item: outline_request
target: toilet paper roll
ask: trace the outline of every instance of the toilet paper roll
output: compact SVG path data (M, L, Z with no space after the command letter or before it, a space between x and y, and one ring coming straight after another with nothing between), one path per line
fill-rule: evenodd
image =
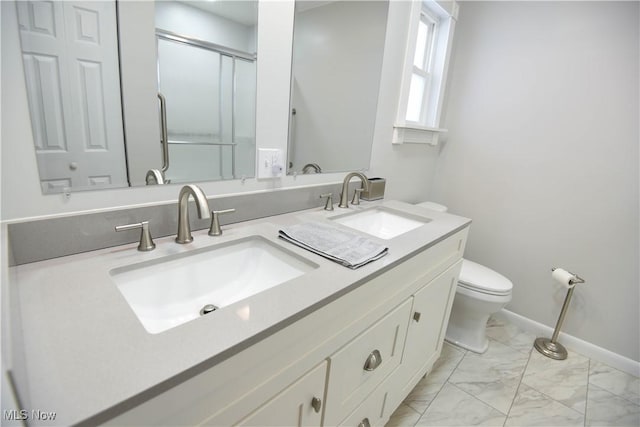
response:
M563 285L568 289L572 288L576 283L576 276L573 274L561 268L556 268L552 273L552 278L559 283Z

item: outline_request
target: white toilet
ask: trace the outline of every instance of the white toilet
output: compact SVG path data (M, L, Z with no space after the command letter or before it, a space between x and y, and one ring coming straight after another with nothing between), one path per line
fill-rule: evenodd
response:
M488 347L488 340L486 336L486 325L490 316L500 310L511 300L513 284L509 279L490 269L474 262L464 259L458 283L445 339L454 344L477 353L484 353ZM445 206L431 202L424 202L416 205L429 209L441 212L448 211Z

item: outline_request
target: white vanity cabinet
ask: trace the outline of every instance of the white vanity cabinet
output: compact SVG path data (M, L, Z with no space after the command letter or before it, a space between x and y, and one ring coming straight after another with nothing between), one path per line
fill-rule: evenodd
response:
M284 327L198 374L151 398L106 423L112 425L295 425L333 426L342 425L382 426L423 375L429 370L439 355L454 295L468 228L463 228L427 248L408 255L400 262Z
M325 425L336 425L331 413L334 396L349 396L344 402L363 402L347 418L341 421L340 425L354 425L371 426L384 425L392 413L418 382L431 367L440 354L442 347L461 263L460 260L444 272L421 288L397 309L382 319L379 323L386 322L389 329L394 322L387 320L395 315L398 321L396 325L398 333L394 337L401 342L394 342L393 352L389 358L393 361L386 365L388 369L379 371L377 383L373 376L365 379L371 379L366 389L363 385L355 393L349 385L348 377L341 371L336 372L332 369L328 385L328 397L325 415ZM374 347L374 343L366 333L354 340L354 344L361 341L371 342L370 347ZM342 352L350 350L348 345ZM353 366L352 371L357 367Z

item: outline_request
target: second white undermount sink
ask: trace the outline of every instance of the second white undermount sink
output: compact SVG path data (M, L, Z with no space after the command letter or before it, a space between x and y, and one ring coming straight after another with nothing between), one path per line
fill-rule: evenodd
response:
M343 225L383 239L390 239L420 227L432 220L385 207L375 207L377 208L363 210L358 212L337 216L331 219Z
M300 276L318 266L258 235L221 244L114 269L110 272L112 279L147 331L152 334L159 333L192 320L204 314L200 311L214 311Z

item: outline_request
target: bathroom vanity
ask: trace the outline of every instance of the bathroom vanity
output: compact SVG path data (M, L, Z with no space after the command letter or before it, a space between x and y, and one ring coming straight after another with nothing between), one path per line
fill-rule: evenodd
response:
M184 245L175 244L172 237L156 239L157 248L150 252L136 252L136 245L119 246L10 268L11 290L18 294L22 335L13 341L25 357L14 374L21 403L30 410L56 411L55 421L29 420L33 425L357 425L366 426L383 425L420 379L428 373L440 353L455 291L470 220L454 215L430 211L401 202L373 202L331 212L318 208L224 226L223 236L209 237L204 230L193 233L194 242ZM217 256L215 250L248 241L267 245L280 260L290 256L305 265L300 275L159 333L150 333L113 279L121 271L191 259L192 254ZM280 227L317 220L347 230L348 216L363 215L360 224L377 211L383 217L410 218L420 225L389 238L362 234L389 247L387 255L354 271L277 238ZM211 281L227 279L209 270Z

